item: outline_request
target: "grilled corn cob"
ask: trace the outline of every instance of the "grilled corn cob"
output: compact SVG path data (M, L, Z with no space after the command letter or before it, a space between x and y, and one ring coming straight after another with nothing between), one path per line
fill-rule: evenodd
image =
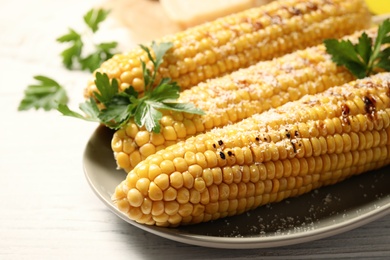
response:
M120 211L124 212L132 220L150 225L173 226L199 223L239 214L262 205L305 193L326 185L334 184L354 175L390 164L390 73L384 73L329 89L316 95L307 95L301 99L253 116L238 123L215 129L166 148L147 158L135 167L117 187L113 195L113 199Z
M214 128L237 122L256 113L260 113L269 109L277 107L287 102L296 100L307 94L313 94L321 92L330 87L347 83L353 79L352 74L342 67L337 67L326 52L324 44L298 51L269 61L264 61L245 69L240 70L220 78L214 79L182 92L178 102L191 103L205 111L205 115L192 115L179 112L163 111L164 116L160 122L163 130L159 134L147 132L145 128L139 128L132 119L121 129L114 134L111 145L119 168L123 168L126 172L130 171L134 166L151 154L177 142ZM374 28L366 31L371 37L375 37L378 29ZM360 31L347 38L355 42L361 34Z
M159 68L157 80L162 77L167 77L177 82L184 89L188 88L208 79L251 65L261 60L265 60L288 53L294 50L318 44L326 38L333 38L352 33L353 31L366 28L370 21L370 15L364 0L352 0L348 1L340 0L288 0L286 1L276 1L266 5L227 16L186 30L179 33L161 38L156 42L171 42L175 45L166 55L165 61ZM152 69L153 64L149 60L145 52L140 48L136 48L126 53L119 54L102 64L98 71L118 80L120 89L123 90L132 85L137 92L142 92L144 87L140 59L146 62L148 68ZM97 89L92 79L84 92L86 97L92 96Z

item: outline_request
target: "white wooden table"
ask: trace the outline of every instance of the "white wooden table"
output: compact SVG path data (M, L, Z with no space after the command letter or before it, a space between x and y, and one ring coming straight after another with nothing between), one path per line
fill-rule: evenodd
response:
M34 83L33 76L39 74L49 76L57 80L67 88L71 101L70 105L76 107L82 100L82 91L90 74L85 72L71 72L63 68L58 53L64 48L55 42L56 38L66 32L69 26L77 26L86 11L98 3L93 0L78 1L74 0L61 1L39 0L0 0L0 194L0 259L160 259L162 255L168 259L231 259L235 258L252 259L270 259L355 258L370 259L375 258L390 259L390 215L352 231L328 238L307 243L279 248L244 250L228 250L204 248L174 242L143 231L126 223L110 212L91 190L83 174L82 158L85 146L96 125L79 120L62 117L57 111L47 112L39 111L17 112L17 107L27 85ZM112 36L128 41L126 33L114 30Z

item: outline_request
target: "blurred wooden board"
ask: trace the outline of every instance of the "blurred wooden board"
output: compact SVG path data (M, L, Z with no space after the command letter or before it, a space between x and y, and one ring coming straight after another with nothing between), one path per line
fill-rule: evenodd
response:
M159 2L154 0L108 0L103 6L111 10L111 15L120 21L124 26L128 27L131 32L134 39L137 43L144 43L160 37L180 31L182 28L174 22L167 18L166 14Z
M133 40L138 43L145 43L157 38L167 35L186 29L170 19L159 1L155 0L107 0L103 3L103 7L111 10L111 15L131 31ZM254 0L253 5L260 5L273 0Z
M162 6L158 0L106 0L102 5L103 7L111 10L111 16L126 28L128 28L133 40L137 44L142 43L146 43L166 35L172 34L185 29L175 22L170 20ZM390 17L390 14L382 14L373 17L373 22L378 23ZM256 5L264 4L266 2L270 2L270 0L257 0Z

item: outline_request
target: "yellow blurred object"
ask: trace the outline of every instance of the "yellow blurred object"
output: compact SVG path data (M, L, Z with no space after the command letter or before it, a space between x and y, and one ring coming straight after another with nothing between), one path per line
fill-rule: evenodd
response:
M242 11L243 7L258 6L274 0L214 0L208 1L202 0L198 1L191 0L165 0L161 1L141 0L104 0L100 6L106 9L110 10L110 16L118 21L128 28L134 43L134 47L140 43L146 43L164 36L176 33L181 31L188 26L189 23L198 24L211 19L210 17L215 17L231 13L233 8L235 12ZM176 17L179 21L175 21L167 12L167 8L172 13L172 8L178 12L171 14ZM206 15L199 15L199 11L202 7L207 10ZM182 2L177 6L171 7L175 1ZM241 1L241 5L236 3ZM180 6L184 7L180 10ZM236 7L231 7L233 5Z
M371 12L375 14L381 14L390 13L390 1L388 0L366 0L368 6Z
M220 17L228 15L232 13L238 12L257 6L270 2L270 0L215 0L211 1L207 0L160 0L161 5L170 19L181 26L182 28L186 28L194 26L200 24L204 22L210 21Z

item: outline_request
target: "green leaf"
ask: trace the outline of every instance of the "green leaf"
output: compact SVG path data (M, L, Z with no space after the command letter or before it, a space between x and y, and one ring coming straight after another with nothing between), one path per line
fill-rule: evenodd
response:
M159 67L163 61L163 58L167 51L173 47L173 43L169 42L163 42L159 44L157 44L153 41L151 46L154 52L155 56L154 66L157 67Z
M111 50L116 47L118 43L114 42L110 42L108 43L101 43L95 46L96 47L96 51L84 58L80 57L79 61L81 65L82 70L88 70L91 72L95 71L103 62L111 58L114 54Z
M168 100L175 100L179 98L180 94L180 87L175 83L177 82L171 82L169 78L164 78L160 83L153 91L151 94L150 98L153 100L159 101Z
M129 98L133 98L132 97L136 99L138 98L139 93L136 91L135 90L132 86L129 86L129 87L125 89L122 93L119 93L119 95L125 95L129 97Z
M345 61L344 64L345 67L356 77L360 79L366 77L367 75L366 66L363 65L363 64L350 61Z
M161 127L159 123L159 121L162 117L162 113L151 106L144 102L142 102L137 108L135 114L134 120L136 124L140 127L144 126L148 130L146 131L152 132L159 133L161 129Z
M382 44L387 42L389 37L388 35L390 31L390 19L386 19L379 25L378 30L377 39L376 37L374 48L374 54L376 50L378 53Z
M83 17L85 22L92 31L93 32L95 33L98 30L100 22L104 21L109 13L109 11L102 9L91 9Z
M204 111L196 107L195 106L195 105L191 103L187 103L167 102L160 102L148 100L144 102L146 103L150 106L155 108L156 109L162 109L189 113L193 114L204 115L205 113Z
M111 50L117 47L118 43L116 42L103 42L105 43L101 43L95 46L98 48L98 49L106 53L110 53Z
M113 99L105 109L101 110L101 114L100 112L99 117L103 123L112 128L118 128L123 124L121 123L127 122L130 117L133 113L132 112L133 107L129 99L123 96L115 96Z
M96 86L100 93L96 92L94 94L98 101L104 104L106 104L112 100L114 96L118 93L118 83L116 79L112 79L111 82L107 75L108 74L103 74L99 72L97 72L95 76L96 77L95 82Z
M145 46L141 44L140 45L140 46L147 54L150 61L152 61L153 64L155 64L154 58L153 57L150 51L149 47ZM152 45L154 42L153 40Z
M365 64L368 64L369 63L372 52L371 45L372 47L372 41L365 32L359 37L358 42L358 43L355 48L356 52L361 58Z
M154 67L153 73L151 76L151 72L147 69L144 61L141 61L144 79L145 85L145 92L151 91L150 90L155 80L156 74L158 70L158 68L161 64L163 61L163 57L169 49L173 47L173 44L169 42L163 42L159 44L156 44L153 40L151 47L155 55L154 59L152 55L149 48L141 44L140 47L147 53L149 60L153 63Z
M81 65L81 69L84 70L88 70L91 72L95 71L100 65L102 60L100 56L100 53L96 52L94 53L93 53L84 58L81 58L79 61Z
M378 71L378 69L383 69L389 72L390 66L390 61L389 59L390 53L387 49L383 49L384 44L390 43L390 36L388 35L390 32L390 19L387 19L379 26L377 36L374 44L364 31L360 37L359 36L358 43L354 45L350 41L331 39L325 40L324 42L327 52L332 55L332 59L338 66L344 66L354 75L358 78L363 78L372 74Z
M139 45L147 54L149 59L154 65L154 69L152 73L146 66L145 62L141 60L141 64L145 86L144 96L140 99L137 100L134 94L134 89L130 88L129 100L131 103L127 111L132 116L134 117L134 122L140 127L144 126L148 131L152 131L158 133L162 129L159 122L162 117L162 113L158 109L164 109L187 112L190 113L202 114L204 112L190 104L180 104L175 102L179 96L180 87L175 82L171 82L170 78L163 78L155 88L153 88L158 68L163 61L163 57L166 53L174 45L171 43L163 43L157 44L153 41L151 48L154 53L155 57L154 59L149 48L143 45Z
M80 110L84 112L85 113L88 120L92 121L99 122L99 120L98 116L100 112L100 111L96 102L93 98L90 98L89 101L87 101L79 105Z
M381 52L378 56L379 56L379 60L377 64L376 65L377 67L385 70L386 71L390 71L390 47L388 47L382 51Z
M390 19L386 19L381 25L379 25L377 36L373 47L372 56L370 57L369 68L370 72L375 70L375 66L381 65L378 67L383 68L387 67L386 62L386 58L381 50L382 45L386 43L389 39L388 35L390 31Z
M332 60L338 64L341 64L346 60L353 62L359 63L361 62L358 55L355 50L355 48L351 41L347 40L343 40L339 41L335 39L328 39L324 41L328 53L332 54Z
M153 83L153 78L150 70L146 68L146 66L145 62L141 60L141 66L143 74L144 84L144 92L148 92L148 91L150 88L151 83Z
M386 44L390 43L390 36L388 36L384 38L382 42L382 44Z
M70 44L70 46L63 50L61 54L64 66L68 69L74 69L76 66L82 70L88 70L91 72L95 71L103 62L111 58L114 54L114 50L117 46L117 42L110 42L95 44L95 50L90 54L86 56L82 56L82 52L84 44L82 40L82 35L70 28L67 34L64 35L57 38L57 42ZM85 22L94 34L98 29L100 23L105 20L109 12L103 9L91 9L83 17Z
M58 42L63 43L71 43L70 47L67 48L61 52L62 60L66 68L71 69L73 68L73 65L76 60L80 57L82 50L83 44L81 40L81 35L72 29L69 29L69 30L68 34L66 34L56 39Z
M100 122L98 116L100 112L100 111L96 102L93 98L90 98L90 99L79 105L80 110L84 112L85 115L83 115L70 109L66 104L62 104L58 106L57 110L65 116L67 116L82 119L87 121L96 122Z
M66 34L57 38L56 40L59 42L63 43L66 42L76 41L81 39L81 35L72 29L70 27L69 30L68 34Z
M82 51L83 44L80 39L73 42L73 43L70 47L61 52L62 60L66 68L71 69L73 68L74 64L74 62L76 62L80 56Z
M77 118L85 120L86 118L82 115L81 114L71 110L70 109L67 105L63 104L62 104L58 106L57 110L63 114L63 115Z
M68 106L64 104L60 104L57 109L57 110L65 116L67 116L85 120L87 121L96 122L100 122L98 118L97 117L98 112L99 114L99 109L97 108L96 103L88 102L86 102L80 105L80 109L87 115L85 116L77 112L71 110Z
M147 106L145 102L140 102L137 107L134 114L134 122L140 127L142 127L144 125L143 118L146 112L146 106Z
M194 104L190 103L179 103L171 102L173 103L165 102L163 103L155 103L153 106L156 108L164 109L181 112L184 112L192 114L204 115L205 113L204 111L196 107L195 106Z
M32 108L39 109L43 109L46 111L57 108L59 104L67 104L68 100L65 89L61 86L54 80L45 76L38 75L33 78L38 81L38 85L29 85L25 91L25 95L19 105L18 110L23 111L28 110Z

